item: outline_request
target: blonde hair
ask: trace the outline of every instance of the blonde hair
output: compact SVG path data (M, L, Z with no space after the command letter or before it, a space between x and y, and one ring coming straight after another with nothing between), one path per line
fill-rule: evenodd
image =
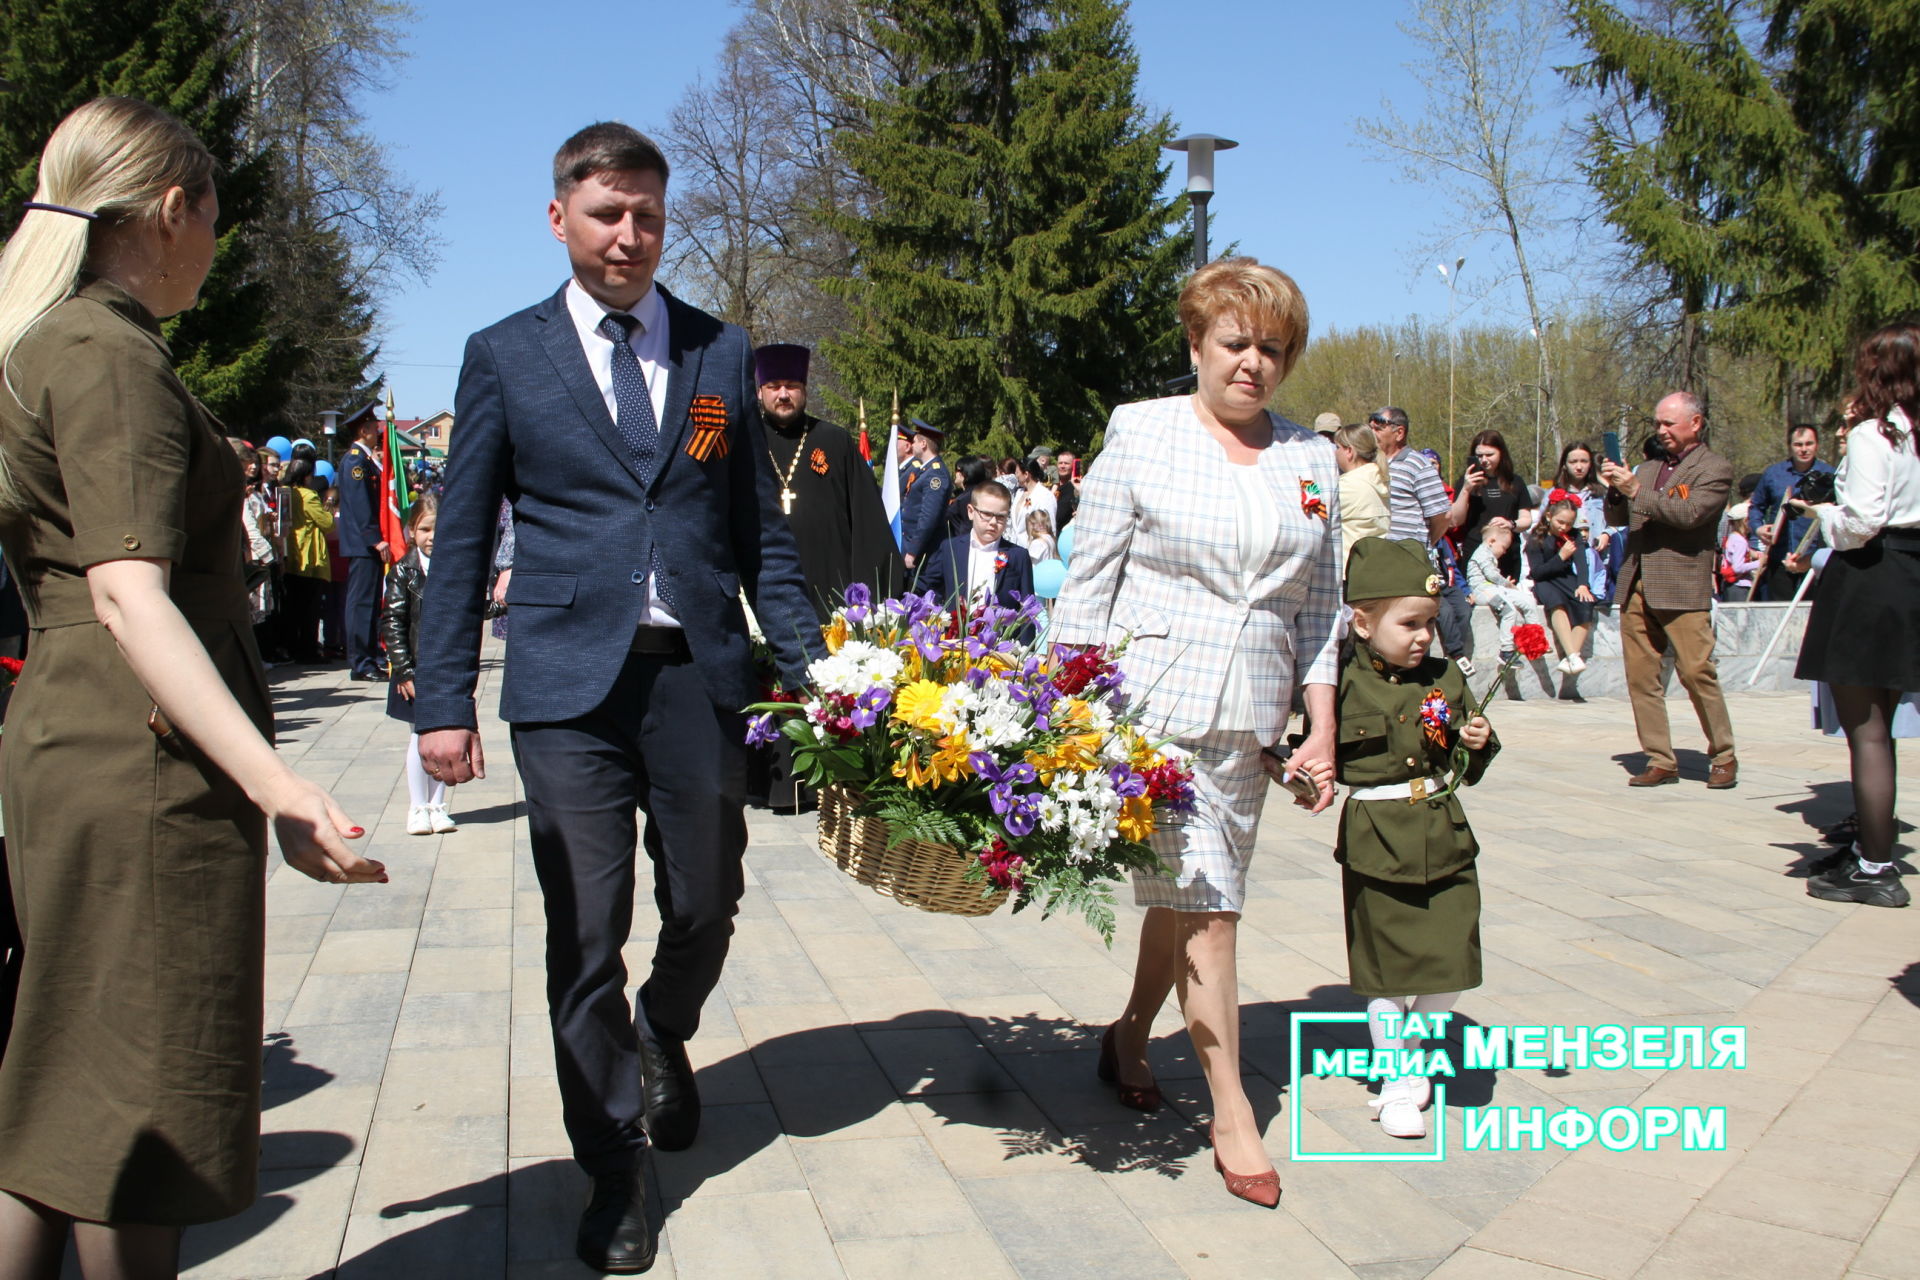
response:
M1279 373L1284 380L1306 346L1309 327L1308 305L1296 282L1289 275L1249 257L1234 257L1214 261L1194 272L1180 293L1178 313L1190 346L1197 347L1216 320L1223 314L1238 314L1254 326L1279 333L1283 337Z
M11 381L11 359L20 341L44 315L75 292L96 235L121 225L158 217L167 191L181 187L195 203L211 191L219 165L194 133L166 112L139 100L111 97L92 100L73 111L57 126L41 155L35 201L93 214L92 218L51 210L28 210L0 257L0 372L16 403L21 403ZM11 494L11 483L0 473L0 488Z
M1030 536L1035 534L1035 522L1039 523L1038 535L1051 537L1053 533L1051 522L1048 512L1042 508L1036 508L1029 512L1026 519L1026 531Z
M1333 431L1333 443L1337 446L1350 447L1361 462L1371 463L1376 460L1378 452L1378 440L1372 426L1362 423L1344 425Z

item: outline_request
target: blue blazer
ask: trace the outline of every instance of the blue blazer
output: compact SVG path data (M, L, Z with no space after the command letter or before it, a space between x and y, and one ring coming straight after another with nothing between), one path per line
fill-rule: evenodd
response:
M806 593L794 538L779 508L753 377L752 344L745 333L661 292L668 313L670 374L654 477L644 484L591 372L564 300L564 290L470 337L456 393L456 431L448 463L422 620L414 723L421 729L475 726L478 644L500 500L512 503L517 552L507 594L512 629L501 693L501 717L510 722L554 722L580 717L604 702L627 658L633 633L646 614L646 575L655 546L697 669L717 707L736 711L759 696L740 591L744 587L789 688L803 682L809 657L822 652L818 619ZM705 412L724 408L724 434L696 453L690 412L697 395Z
M381 540L380 512L384 499L382 472L365 450L357 442L341 457L338 468L338 480L340 511L337 524L340 552L343 556L375 556Z
M949 538L921 561L914 590L923 593L931 591L944 606L951 607L962 595L966 587L971 536L970 532ZM995 602L1005 608L1017 608L1034 590L1031 556L1024 548L1004 539L999 548L1006 557L1006 564L996 577Z

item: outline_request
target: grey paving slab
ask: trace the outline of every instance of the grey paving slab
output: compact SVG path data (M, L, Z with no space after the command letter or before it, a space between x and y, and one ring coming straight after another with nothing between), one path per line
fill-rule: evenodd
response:
M1809 901L1799 876L1816 827L1844 816L1844 752L1804 731L1804 702L1793 695L1736 695L1742 788L1709 794L1695 780L1649 795L1624 789L1633 736L1620 703L1509 703L1497 710L1506 752L1466 803L1483 846L1485 984L1460 1001L1460 1021L1486 1025L1747 1024L1753 1041L1745 1071L1476 1070L1449 1087L1455 1149L1442 1164L1330 1164L1288 1158L1288 1123L1297 1111L1308 1149L1393 1155L1408 1148L1379 1132L1363 1081L1294 1079L1288 1036L1297 1015L1351 1009L1331 823L1275 807L1261 833L1240 945L1244 1077L1287 1191L1277 1212L1230 1199L1210 1166L1207 1095L1175 1008L1162 1010L1148 1054L1170 1105L1152 1117L1123 1109L1092 1075L1099 1034L1126 999L1141 916L1124 901L1112 949L1075 922L1004 913L975 921L918 913L852 885L811 850L811 819L755 813L733 958L691 1050L709 1107L700 1144L656 1159L652 1188L666 1221L657 1276L1268 1276L1521 1280L1569 1276L1912 1276L1920 1250L1920 1120L1895 1107L1920 1063L1920 1015L1909 915ZM197 1279L585 1277L570 1248L587 1183L567 1155L545 1006L543 904L531 867L518 782L483 687L492 777L455 793L456 834L407 838L398 734L367 687L313 671L279 680L280 695L305 702L282 753L337 788L395 874L391 885L335 888L276 871L270 879L262 1198L241 1218L188 1232L186 1274ZM1457 1151L1462 1105L1536 1107L1727 1106L1728 1151ZM628 967L637 982L653 946L652 882L642 865ZM1323 1029L1316 1043L1365 1044L1358 1027Z

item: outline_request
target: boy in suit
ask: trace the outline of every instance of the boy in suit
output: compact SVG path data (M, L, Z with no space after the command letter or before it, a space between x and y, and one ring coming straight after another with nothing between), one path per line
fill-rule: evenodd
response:
M1033 591L1032 562L1025 548L1005 539L1012 498L998 481L988 480L969 491L967 509L972 532L954 536L922 560L915 589L931 593L948 608L963 600L972 613L989 598L1005 609L1016 609Z

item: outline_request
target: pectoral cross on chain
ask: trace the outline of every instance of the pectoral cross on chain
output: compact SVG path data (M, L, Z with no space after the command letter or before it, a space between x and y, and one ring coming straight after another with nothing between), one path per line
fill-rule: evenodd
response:
M791 515L792 504L797 495L789 488L783 486L779 495L783 513Z

